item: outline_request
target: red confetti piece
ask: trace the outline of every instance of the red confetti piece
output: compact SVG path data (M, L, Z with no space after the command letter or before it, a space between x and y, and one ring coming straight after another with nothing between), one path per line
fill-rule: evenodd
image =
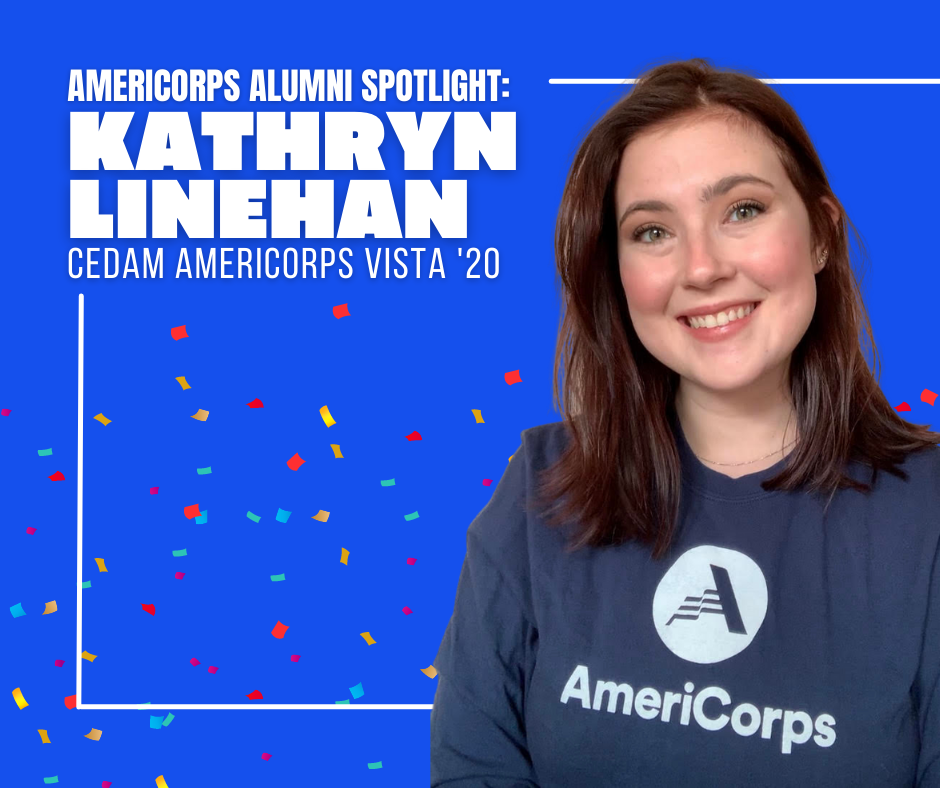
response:
M894 409L898 412L908 412L912 410L909 404L905 402L903 402L898 406Z
M332 310L334 315L337 319L350 315L348 308L348 303L334 306Z
M57 667L61 667L65 664L64 660L58 659L54 661L55 666Z
M188 338L189 335L187 334L185 325L175 327L171 328L171 335L174 340L178 340L182 338Z
M65 478L62 472L60 471L48 477L50 479L55 481L56 480L64 480Z
M925 388L920 395L921 401L925 402L933 406L938 394Z
M200 509L198 503L184 507L184 514L186 518L191 519L200 516Z
M34 527L27 527L26 532L30 535L36 533L37 529Z
M197 665L201 664L199 660L195 658L190 659L190 664L194 666L199 666Z
M263 699L263 696L261 692L256 690L245 696L249 699L257 700L258 699Z
M485 486L490 486L493 480L491 479L484 479L481 483Z
M77 702L77 695L73 695L64 698L64 702L65 706L69 709L75 709Z
M418 431L414 431L406 437L407 440L412 441L419 440L423 439Z
M403 613L406 615L410 615L412 612L410 608L406 606L404 607L403 608Z
M522 382L519 370L514 370L504 374L504 378L507 384L512 385L515 383Z
M412 557L408 557L406 560L408 565L414 565L416 561L416 559Z
M175 579L181 579L185 576L185 572L175 572Z
M218 668L215 666L211 666L207 669L209 673L214 674L217 672Z
M253 408L264 408L263 404L261 400L257 398L247 404L248 407Z
M151 604L142 604L142 609L146 612L150 613L150 614L155 616L155 605Z
M159 487L151 487L150 490L150 494L153 495L158 494Z
M291 657L290 657L292 662L298 662L300 658L300 655L291 655Z
M275 637L281 639L283 638L289 626L285 625L278 621L271 633Z
M306 462L296 452L287 462L288 467L293 471L297 471L301 465Z
M10 415L11 411L11 409L2 409L1 411L0 409L0 414L5 417Z
M262 759L266 761L270 760L271 756L271 754L267 753L262 753Z

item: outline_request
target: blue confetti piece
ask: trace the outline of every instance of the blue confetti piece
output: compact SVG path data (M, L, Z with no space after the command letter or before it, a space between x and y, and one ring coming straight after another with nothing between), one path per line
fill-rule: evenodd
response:
M198 523L203 524L207 523L207 518L208 512L207 510L199 513L201 514L195 518L195 522Z
M156 716L150 715L150 729L161 729L163 724L164 716Z
M276 521L283 523L287 522L291 512L278 508L278 512L276 516Z
M358 699L364 695L364 692L361 681L360 683L350 688L350 692L354 699Z
M22 616L26 614L22 607L22 603L18 603L10 607L11 614L15 618Z

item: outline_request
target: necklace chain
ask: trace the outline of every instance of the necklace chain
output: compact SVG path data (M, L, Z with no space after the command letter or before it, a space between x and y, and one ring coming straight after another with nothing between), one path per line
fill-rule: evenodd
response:
M754 463L760 460L765 459L780 451L787 448L797 442L797 438L782 448L754 460L737 463L723 463L705 459L696 454L695 456L699 459L713 464L725 466L737 466Z

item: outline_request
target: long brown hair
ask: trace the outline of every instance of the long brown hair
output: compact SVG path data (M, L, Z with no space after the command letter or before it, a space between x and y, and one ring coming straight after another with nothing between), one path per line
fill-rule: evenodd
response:
M867 257L861 238L829 186L825 170L796 112L774 89L747 73L716 70L708 60L697 58L656 66L637 79L632 89L591 128L573 159L556 222L555 251L562 292L562 320L555 353L554 406L559 409L559 368L564 367L563 417L570 441L557 463L540 472L534 502L546 525L577 524L567 550L623 543L632 539L651 546L653 559L664 558L671 543L679 510L681 460L669 420L674 412L679 375L648 353L633 329L618 271L614 188L623 150L638 133L707 115L717 115L760 131L771 141L808 212L814 246L828 250L828 262L816 276L817 302L815 313L790 362L790 393L802 437L780 473L762 483L764 490L830 491L825 510L840 487L869 492L880 469L906 480L907 474L896 466L907 454L940 443L940 434L901 419L878 386L880 362L859 286L850 264L847 228L852 230L863 257ZM870 485L844 474L847 461L858 460L871 469ZM841 220L836 227L819 198L826 195L840 208ZM861 345L867 339L877 372L870 371Z

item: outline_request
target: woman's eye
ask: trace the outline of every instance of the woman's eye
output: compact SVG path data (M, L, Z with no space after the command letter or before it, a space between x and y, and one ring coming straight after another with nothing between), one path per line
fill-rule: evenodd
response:
M730 217L739 217L738 219L730 218L731 223L739 223L748 221L765 210L761 204L753 201L745 201L732 206L730 213ZM656 244L668 236L668 232L663 228L657 225L645 225L636 229L632 235L632 240L640 242L642 238L648 234L657 234L648 236L648 239L642 242L648 244Z
M731 213L732 216L741 216L749 211L755 211L757 215L764 210L761 204L751 201L746 201L733 206ZM751 218L745 215L744 220Z

